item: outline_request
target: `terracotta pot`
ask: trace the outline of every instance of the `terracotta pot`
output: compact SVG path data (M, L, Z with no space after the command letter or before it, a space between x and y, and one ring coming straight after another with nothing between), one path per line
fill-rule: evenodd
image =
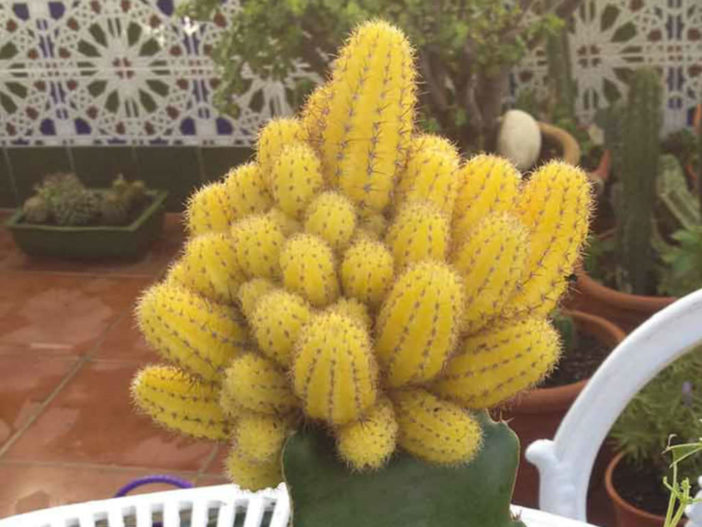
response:
M662 527L665 521L664 517L644 511L624 500L619 494L613 484L613 474L618 464L622 460L623 454L619 452L608 464L605 474L605 487L608 495L613 505L616 523L616 527ZM682 522L678 525L682 526L684 522Z
M589 380L583 380L569 385L550 388L539 388L526 393L514 401L512 405L502 413L502 417L509 421L510 427L517 433L522 447L520 463L514 494L513 501L518 504L531 507L538 507L538 473L536 468L525 460L524 451L531 442L540 439L553 437L563 417ZM571 312L563 311L573 317L579 331L591 335L604 344L613 348L625 337L624 332L606 319L593 315L575 311ZM600 482L602 473L606 465L606 461L596 463L597 468L593 471L593 476L599 472L599 476L590 479L594 482Z
M567 303L568 307L601 316L609 320L628 333L634 329L657 312L675 301L675 297L652 296L636 295L621 292L603 285L591 278L583 269L576 271L577 281Z

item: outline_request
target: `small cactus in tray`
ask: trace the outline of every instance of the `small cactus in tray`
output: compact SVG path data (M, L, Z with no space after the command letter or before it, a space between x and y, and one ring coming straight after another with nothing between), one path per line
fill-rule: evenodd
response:
M490 514L495 526L515 525L507 509L517 458L516 441L505 424L491 422L485 411L540 381L553 367L561 350L557 334L546 318L564 290L588 230L591 190L584 172L556 160L536 170L527 183L508 161L484 154L462 163L450 142L414 133L415 74L412 49L401 31L381 21L361 24L339 55L328 82L312 95L301 117L271 121L260 133L256 162L199 191L190 202L187 218L191 237L183 255L165 280L143 294L136 318L149 342L171 366L158 366L169 374L152 375L150 366L133 379L134 401L143 411L167 427L200 435L220 433L219 416L211 410L209 389L217 391L220 410L231 431L227 470L235 482L251 490L274 485L286 478L290 482L297 526L335 525L344 516L335 507L317 516L314 503L342 480L350 484L348 495L334 498L350 508L356 499L383 513L366 525L418 525L419 517L389 520L388 505L374 502L363 487L422 481L423 472L440 487L454 481L464 489L477 488L483 476L506 483L479 504L452 502L450 514ZM181 378L196 378L193 400L181 398ZM156 413L153 393L172 395L163 415ZM427 499L439 499L432 487L416 490ZM315 487L311 480L316 472L330 478ZM206 426L193 428L198 412Z
M114 180L110 189L103 191L86 188L76 175L71 173L48 174L36 188L36 193L25 201L23 207L24 219L29 223L43 224L51 223L63 226L106 225L122 225L127 223L135 211L149 200L145 184L141 181L127 182L121 174Z

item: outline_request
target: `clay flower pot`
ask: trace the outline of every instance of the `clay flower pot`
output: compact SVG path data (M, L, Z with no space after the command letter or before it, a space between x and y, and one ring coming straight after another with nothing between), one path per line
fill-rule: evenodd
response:
M577 165L580 160L581 152L580 147L576 139L569 133L565 130L561 128L551 124L543 122L538 122L539 128L544 139L547 139L554 143L558 144L561 152L561 158L566 162L572 165Z
M588 379L566 385L549 388L538 388L521 395L502 415L519 437L522 448L520 464L514 494L514 502L528 507L538 507L538 473L536 468L525 460L523 452L529 444L538 439L553 437L563 417L587 383ZM589 334L608 347L614 348L624 339L625 333L618 327L602 317L576 311L564 312L573 317L578 331ZM606 464L605 460L599 464L601 474ZM594 472L599 472L597 463ZM592 481L600 481L597 476Z
M618 464L623 459L623 454L619 452L609 463L605 475L605 488L614 508L616 523L616 527L662 527L665 521L665 517L650 513L639 508L624 500L619 494L613 484L613 474Z
M574 291L567 306L589 313L594 313L609 320L628 333L634 329L658 311L673 303L677 299L673 297L636 295L621 292L601 284L590 277L583 269L576 271L577 281Z

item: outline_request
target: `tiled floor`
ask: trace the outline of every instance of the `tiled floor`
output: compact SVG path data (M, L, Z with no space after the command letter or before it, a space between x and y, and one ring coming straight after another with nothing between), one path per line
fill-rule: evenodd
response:
M30 259L16 249L8 232L0 226L0 517L68 503L107 498L133 478L154 473L177 475L201 485L225 483L220 470L226 448L213 443L188 440L154 426L149 419L132 411L128 390L130 380L137 367L155 359L136 329L131 311L140 292L163 274L184 240L178 215L168 215L164 237L156 243L141 262L125 264L96 264ZM601 489L595 489L591 520L602 527L612 525L607 500ZM142 491L154 491L165 487L151 486Z
M178 215L168 215L164 235L141 262L97 264L31 259L16 249L8 232L0 227L0 483L0 518L32 510L68 503L111 497L120 487L136 477L157 473L177 475L199 484L224 483L218 462L219 447L213 443L188 440L159 428L132 410L128 390L131 376L140 365L155 359L134 327L132 312L135 301L142 290L161 275L181 247L183 236ZM153 485L142 490L153 491L166 487ZM0 222L6 216L0 212Z

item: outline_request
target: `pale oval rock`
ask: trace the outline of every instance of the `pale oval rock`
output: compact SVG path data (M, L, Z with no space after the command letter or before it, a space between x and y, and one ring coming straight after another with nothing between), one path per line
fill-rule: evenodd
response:
M540 154L542 139L541 133L537 122L531 115L521 110L509 110L502 117L496 147L498 155L508 158L521 172L527 170L535 164Z

